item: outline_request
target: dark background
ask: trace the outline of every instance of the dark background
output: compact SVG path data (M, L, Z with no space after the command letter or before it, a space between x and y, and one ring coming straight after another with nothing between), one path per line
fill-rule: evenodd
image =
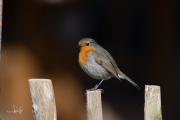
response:
M28 84L28 79L33 78L45 78L52 79L57 106L58 120L86 120L86 107L85 90L94 87L99 81L91 78L83 72L78 63L78 56L79 50L75 48L79 40L85 37L89 37L94 39L102 46L111 53L120 69L140 86L142 90L140 91L125 81L122 83L116 78L103 82L100 88L105 90L102 96L104 120L144 120L144 85L157 85L161 86L162 113L164 120L175 120L179 119L180 103L180 74L179 76L180 68L180 41L179 43L180 35L180 24L179 1L177 0L125 0L32 0L3 0L2 45L1 80L1 114L2 120L33 120L30 94ZM18 114L7 113L6 110L13 110L13 104L18 107L23 106L23 114Z

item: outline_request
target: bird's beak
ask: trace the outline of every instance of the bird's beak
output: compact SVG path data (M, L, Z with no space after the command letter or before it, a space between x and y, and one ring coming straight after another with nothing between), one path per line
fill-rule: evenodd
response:
M83 47L81 45L77 45L76 48Z

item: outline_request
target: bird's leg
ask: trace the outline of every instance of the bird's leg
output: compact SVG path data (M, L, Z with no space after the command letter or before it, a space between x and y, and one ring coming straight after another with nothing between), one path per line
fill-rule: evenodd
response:
M99 86L104 80L103 78L98 85L97 84L94 88L88 89L91 90L96 90Z
M94 87L96 90L104 80L105 79L102 79L99 84Z

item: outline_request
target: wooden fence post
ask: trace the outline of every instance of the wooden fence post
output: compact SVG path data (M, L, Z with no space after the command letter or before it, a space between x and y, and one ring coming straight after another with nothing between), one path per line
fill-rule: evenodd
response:
M86 91L87 101L87 106L86 104L87 110L87 120L103 120L102 111L101 95L101 91L102 90L98 89L93 91L88 90Z
M32 101L33 112L34 116L34 120L57 120L56 106L55 101L54 93L52 83L50 79L29 79L29 84L30 90Z
M144 120L162 120L161 105L161 97L160 86L149 85L145 85L145 106L144 111L145 113Z
M2 41L1 43L2 37L2 14L3 8L2 10L3 6L3 0L0 0L0 64L1 62L1 45ZM1 68L1 63L0 66Z

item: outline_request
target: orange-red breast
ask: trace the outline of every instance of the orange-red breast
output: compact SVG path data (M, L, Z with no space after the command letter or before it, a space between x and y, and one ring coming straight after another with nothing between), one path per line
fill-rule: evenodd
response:
M77 47L80 47L79 58L79 63L83 70L91 77L95 79L97 79L101 80L101 82L93 88L90 90L94 90L98 88L98 87L103 81L104 80L110 79L111 77L115 77L119 79L121 82L121 79L125 79L133 85L138 89L140 90L140 87L128 77L123 73L118 68L116 63L108 51L107 51L99 45L96 42L96 41L90 38L85 38L80 40Z

